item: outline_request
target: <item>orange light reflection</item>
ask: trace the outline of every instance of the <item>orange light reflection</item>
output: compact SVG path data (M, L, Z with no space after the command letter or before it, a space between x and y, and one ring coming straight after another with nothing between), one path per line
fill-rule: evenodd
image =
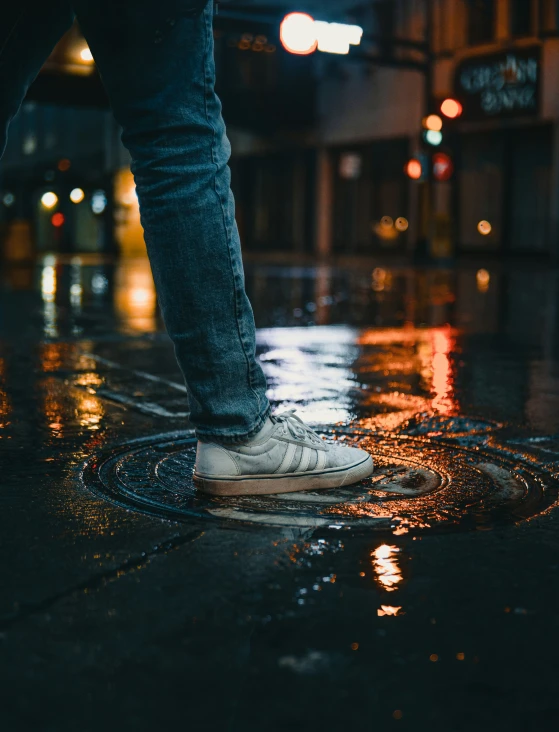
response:
M0 429L7 427L10 423L8 418L11 411L11 407L5 387L6 380L5 379L5 360L0 358Z
M432 355L432 391L434 395L432 402L432 408L441 414L448 415L456 412L456 401L454 397L454 377L449 356L452 350L455 341L449 328L445 329L435 329L431 331Z
M397 585L403 581L403 576L397 560L397 555L400 551L399 547L383 544L372 552L372 563L375 580L381 587L384 591L391 592L398 589Z

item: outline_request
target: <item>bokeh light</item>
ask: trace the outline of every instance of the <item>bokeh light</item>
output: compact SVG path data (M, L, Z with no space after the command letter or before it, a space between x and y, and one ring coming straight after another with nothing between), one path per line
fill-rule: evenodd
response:
M484 236L486 236L490 234L492 230L492 227L490 222L486 220L482 220L478 222L477 229L480 234Z
M441 132L436 130L427 130L425 133L425 139L430 145L437 146L441 144L443 137Z
M318 46L318 41L314 18L306 13L293 12L287 15L282 22L280 28L280 39L282 44L287 51L293 54L300 55L308 55L316 51Z
M490 274L487 270L482 268L477 271L476 276L477 287L478 291L483 293L489 291L490 279L491 279Z
M398 217L395 222L395 227L398 231L403 232L404 232L409 228L409 224L408 220L404 217Z
M83 189L79 188L74 188L71 192L69 198L70 196L70 200L74 203L77 204L83 201L85 196Z
M451 119L454 119L458 117L462 114L463 108L461 104L457 100L450 98L446 98L442 103L440 107L442 114Z
M44 208L48 209L52 209L57 205L58 201L58 197L53 191L45 192L41 198L41 203Z
M408 177L414 180L419 180L422 175L422 166L420 161L415 158L411 158L406 164L404 171Z
M428 130L441 131L443 126L443 121L438 115L432 114L424 118L423 123L424 128Z

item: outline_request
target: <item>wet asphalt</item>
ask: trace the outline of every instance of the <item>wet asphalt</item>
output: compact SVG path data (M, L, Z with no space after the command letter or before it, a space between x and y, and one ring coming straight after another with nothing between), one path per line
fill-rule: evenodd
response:
M328 436L360 442L377 457L379 483L323 502L203 505L183 487L180 470L189 468L188 404L172 348L162 328L147 264L142 259L115 264L81 255L3 269L0 296L0 585L1 728L7 730L153 730L167 727L218 730L433 730L444 732L553 729L557 723L558 570L559 386L559 272L529 263L508 266L473 261L453 269L413 269L364 264L356 268L248 266L247 283L259 329L259 356L269 378L271 400L278 410L293 409ZM136 451L138 438L150 450Z

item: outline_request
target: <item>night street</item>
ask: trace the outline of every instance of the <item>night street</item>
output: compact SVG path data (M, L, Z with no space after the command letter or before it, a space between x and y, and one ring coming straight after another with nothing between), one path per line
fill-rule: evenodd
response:
M559 722L559 0L125 0L18 0L0 13L0 732L554 732Z
M556 684L558 531L559 375L557 360L557 274L538 267L466 266L455 270L376 268L372 276L361 268L247 266L247 283L258 325L258 355L268 377L271 402L277 411L295 409L325 437L359 442L377 461L374 478L346 489L263 498L197 498L192 483L194 440L187 421L188 402L168 337L163 333L145 259L118 264L84 257L56 258L48 255L32 269L21 267L5 272L0 303L0 419L2 427L2 570L2 717L5 730L152 730L169 724L211 730L313 729L549 730L557 713Z

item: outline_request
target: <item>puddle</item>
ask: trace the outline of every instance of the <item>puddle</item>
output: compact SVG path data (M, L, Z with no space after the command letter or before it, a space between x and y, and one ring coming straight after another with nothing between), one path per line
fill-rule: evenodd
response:
M83 471L83 481L87 487L118 504L164 518L188 522L192 517L264 525L331 529L337 531L357 530L391 532L397 535L433 531L468 531L523 521L541 513L556 504L559 485L551 473L529 459L521 460L517 449L493 448L475 443L464 445L455 440L406 434L376 433L358 429L353 440L373 455L377 469L372 478L344 489L265 496L220 498L199 495L192 482L196 442L192 432L163 434L131 442L105 451L88 461ZM443 425L442 434L449 436L452 427Z

